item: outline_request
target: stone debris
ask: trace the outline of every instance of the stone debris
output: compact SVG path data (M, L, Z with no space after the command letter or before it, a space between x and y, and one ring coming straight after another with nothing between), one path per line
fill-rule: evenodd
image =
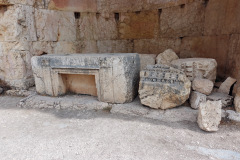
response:
M192 89L206 95L212 94L211 93L213 89L214 83L211 81L207 79L205 79L195 78L192 83Z
M103 102L99 102L96 97L89 96L83 95L77 96L79 95L73 95L69 96L69 95L61 97L52 97L37 95L31 95L23 99L19 102L18 107L27 108L47 109L53 109L51 108L60 109L79 110L106 110L112 107L111 106L111 105L107 103Z
M37 92L29 90L7 90L6 93L6 95L12 96L16 96L25 97L29 96Z
M233 103L233 97L227 94L223 93L214 92L212 93L208 96L207 95L207 100L216 101L217 101L221 100L222 104L222 108L223 107L231 106Z
M205 102L206 102L207 97L205 97L207 96L203 94L195 91L193 91L192 93L191 91L190 100L190 104L191 108L196 109L198 109L200 104L200 103Z
M238 113L232 110L227 110L226 113L227 114L226 117L227 119L232 121L235 122L240 123L240 113Z
M221 114L222 102L220 101L208 101L200 104L198 115L198 119L197 121L198 125L202 130L210 132L213 132L218 130L218 125L220 124L221 118Z
M234 99L234 105L236 112L239 112L240 114L240 88L238 88Z
M171 49L168 49L166 50L162 53L159 54L156 59L157 64L159 64L170 65L173 60L175 60L179 59L179 58L175 52Z
M177 69L164 65L156 64L158 65L150 65L144 70L140 72L139 95L142 104L156 109L164 109L173 108L182 104L189 98L191 87L191 83L184 73L181 71Z
M190 80L192 81L196 78L208 79L212 81L213 82L215 82L217 73L217 63L215 59L205 58L189 58L185 59L180 59L172 61L171 64L172 66L177 68L183 71Z
M155 61L156 55L154 54L139 54L140 60L140 70L142 70L146 68L148 64L149 65L155 65Z
M232 84L233 86L235 82L236 83L237 80L233 78L229 77L220 85L218 92L228 94L230 93L230 88L231 90Z

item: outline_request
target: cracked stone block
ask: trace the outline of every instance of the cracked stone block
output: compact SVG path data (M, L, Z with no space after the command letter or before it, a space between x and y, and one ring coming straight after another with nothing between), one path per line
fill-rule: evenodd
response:
M227 94L223 93L214 92L212 93L208 96L207 95L207 100L215 101L219 101L219 99L222 103L222 107L226 107L232 105L233 103L233 97Z
M190 96L190 102L191 108L196 109L198 109L200 105L202 102L206 102L206 95L203 94L195 91L193 91Z
M177 68L183 71L190 80L192 81L196 78L208 79L214 82L215 82L216 77L217 73L217 63L215 59L207 58L188 58L184 59L180 59L172 61L171 64L172 66Z
M229 94L230 92L231 87L235 84L237 80L233 78L229 77L220 85L220 86L218 90L218 92L222 93Z
M191 82L189 80L183 72L177 69L165 65L161 65L157 64L159 65L148 65L146 69L145 69L140 72L139 95L142 104L156 109L164 109L173 108L182 104L189 98L191 86Z
M149 65L155 65L155 61L156 55L154 54L139 54L140 58L140 63L141 67L140 65L140 70L142 70L146 68L148 64Z
M206 101L208 102L201 103L199 109L198 115L198 119L197 121L198 125L202 130L210 132L218 131L218 125L220 124L221 118L221 110L222 106L221 101Z
M104 102L117 103L123 103L130 102L136 97L137 93L137 84L139 80L140 60L138 54L134 53L126 53L122 54L79 54L57 55L45 55L38 57L36 56L32 58L32 67L34 75L36 85L36 89L38 93L44 95L57 96L66 94L68 92L75 92L70 88L75 88L76 84L86 83L86 85L79 88L77 93L84 94L82 91L86 91L93 87L97 88L97 95L99 100ZM96 84L91 83L91 86L85 78L78 80L79 76L76 75L94 76L93 82ZM66 76L69 78L70 74L72 76L72 80L67 80L63 77Z

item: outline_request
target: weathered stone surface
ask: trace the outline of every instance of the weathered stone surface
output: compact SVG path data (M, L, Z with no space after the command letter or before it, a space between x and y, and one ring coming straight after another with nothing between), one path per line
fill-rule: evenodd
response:
M48 6L49 9L59 10L68 11L85 12L96 12L97 10L97 0L50 0L50 2Z
M207 100L216 101L217 101L221 100L222 104L222 107L226 107L232 105L233 103L233 97L227 94L215 92L211 93L208 97L207 95Z
M229 94L230 92L230 90L233 84L236 83L237 80L233 78L229 77L220 85L218 92L225 93L225 94Z
M95 40L88 40L86 41L80 41L76 42L77 44L76 43L77 51L80 53L97 53L98 51L97 41Z
M97 40L97 44L98 52L101 53L129 53L133 52L133 42L129 40L99 40L98 42Z
M158 54L165 51L166 49L171 48L175 51L178 52L180 51L181 40L178 38L161 38L159 39L144 39L134 40L134 52L138 53L151 54Z
M206 95L210 95L213 89L214 84L213 83L213 82L207 79L195 78L192 83L192 89L199 92L204 94Z
M118 35L117 24L114 17L114 14L93 13L92 13L81 13L81 15L78 23L79 25L78 30L79 28L78 39L81 40L113 40L117 39Z
M196 109L198 109L200 105L202 102L206 102L206 97L207 99L206 95L203 94L195 91L194 91L192 92L191 93L190 98L190 102L191 108Z
M44 94L55 96L62 95L66 93L68 89L65 83L61 74L68 74L77 75L75 74L91 75L95 76L95 80L96 84L98 99L101 101L115 103L120 103L131 102L135 97L137 93L137 85L139 78L140 62L139 55L135 53L123 54L83 54L61 55L46 55L39 57L32 57L32 64L35 80L37 93Z
M152 66L150 65L145 69L140 72L140 73L139 96L142 104L156 109L166 109L175 107L180 105L184 103L189 97L191 87L191 83L183 72L174 68L168 66L162 65L156 65Z
M8 90L7 92L6 90L6 95L13 96L17 96L26 97L36 93L35 91L23 90Z
M221 118L221 110L222 106L221 101L208 101L204 103L200 103L200 105L198 115L198 119L197 121L198 125L202 130L210 132L218 131L218 125L220 124Z
M199 78L208 79L214 82L215 82L217 69L217 63L215 59L205 58L186 58L188 59L183 59L175 60L171 62L171 65L185 72L186 76L192 81L196 78Z
M34 95L34 94L23 99L19 102L18 106L24 108L35 108L39 109L50 108L60 109L79 110L96 110L107 109L111 109L111 106L107 103L103 102L99 102L95 97L83 95L77 95L58 97L50 97L38 95Z
M239 112L240 114L240 88L238 88L236 94L234 98L234 105L236 112Z
M154 54L139 54L140 60L140 70L142 70L146 68L148 64L149 65L155 65L155 61L156 55Z
M204 23L204 6L202 2L200 1L195 1L195 2L187 4L183 4L175 7L171 7L163 9L162 10L160 17L160 36L163 37L177 37L194 36L198 36L202 35Z
M64 12L41 9L39 9L35 11L35 16L37 33L38 41L75 41L76 39L76 27L74 15L72 12Z
M16 41L20 40L35 41L37 40L35 27L34 14L34 9L32 6L14 5L15 6L3 7L1 8L0 25L0 41Z
M125 39L148 39L155 38L157 37L158 23L158 12L156 11L141 11L143 12L129 13L121 13L121 16L119 22L119 30L120 38Z
M166 50L162 53L159 54L156 59L157 64L159 64L170 65L173 60L175 60L179 59L179 58L175 52L171 49L168 49Z
M240 113L238 113L232 110L227 110L226 113L226 115L227 113L226 118L234 122L240 123Z

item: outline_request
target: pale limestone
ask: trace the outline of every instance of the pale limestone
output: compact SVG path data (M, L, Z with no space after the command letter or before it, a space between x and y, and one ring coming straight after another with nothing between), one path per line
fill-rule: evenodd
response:
M155 65L155 61L156 55L154 54L139 54L140 58L140 70L142 70L146 68L148 64L149 65Z
M232 105L233 103L233 97L227 94L215 92L211 93L208 97L207 95L207 100L215 101L219 101L219 99L222 103L222 107L226 107Z
M140 62L139 55L135 53L128 53L122 54L80 54L58 55L46 55L39 57L32 57L32 67L33 69L37 92L44 95L57 96L66 94L67 91L67 87L61 74L76 74L91 75L95 76L95 80L97 91L98 99L101 101L115 103L123 103L130 102L134 99L137 94L137 85L139 78Z
M145 69L140 72L140 73L139 96L142 104L156 109L164 109L173 108L182 104L189 98L190 91L191 87L191 83L188 79L184 73L177 69L167 66L157 64L159 65L150 65Z
M205 79L195 78L192 83L192 89L196 91L206 95L210 95L213 89L214 84L213 83L213 82L207 79Z
M200 105L198 115L198 119L197 121L198 125L202 130L210 132L218 131L218 125L220 124L221 118L221 114L222 102L220 101L206 101L208 102L200 103Z
M195 91L193 91L190 96L190 102L191 108L196 109L198 109L200 105L202 102L206 102L206 97L207 99L206 95L203 94Z
M179 58L175 52L171 49L168 49L166 50L162 53L159 54L156 59L157 64L159 64L170 65L173 60L175 60L179 59Z
M237 80L233 78L229 77L220 85L218 92L225 93L225 94L229 94L230 92L230 90L233 84L236 83Z
M172 61L171 64L172 66L182 70L191 81L192 81L196 78L208 79L212 81L213 82L215 82L217 73L217 63L215 59L207 58L187 58L185 59L181 59Z

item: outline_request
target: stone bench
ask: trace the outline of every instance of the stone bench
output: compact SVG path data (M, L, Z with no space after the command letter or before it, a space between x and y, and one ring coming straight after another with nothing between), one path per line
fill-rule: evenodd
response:
M79 94L86 94L90 95L97 96L99 101L114 103L124 103L133 101L133 100L137 94L139 78L140 62L139 55L136 53L126 53L120 54L86 54L52 55L36 56L31 59L32 67L36 85L36 89L39 94L53 96L58 96L66 94L68 92Z

